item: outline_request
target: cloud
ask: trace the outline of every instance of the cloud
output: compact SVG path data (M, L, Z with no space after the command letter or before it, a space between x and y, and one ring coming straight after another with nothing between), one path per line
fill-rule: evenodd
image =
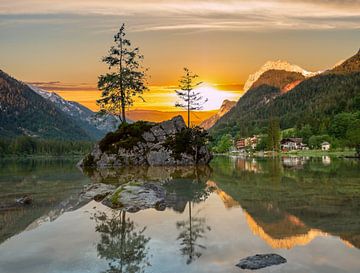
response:
M98 91L96 84L88 83L81 83L77 84L71 83L63 83L59 81L55 81L43 82L36 81L38 82L27 82L27 83L48 91Z
M252 1L238 0L215 0L211 1L201 0L175 0L142 0L123 1L117 0L105 0L101 1L89 0L75 1L71 0L2 0L0 4L0 15L15 16L20 19L25 15L33 15L42 16L51 14L64 15L98 16L109 17L120 17L131 22L131 30L138 32L150 31L187 30L210 30L221 31L226 30L231 31L281 29L360 29L360 0L331 1L309 0L256 0Z

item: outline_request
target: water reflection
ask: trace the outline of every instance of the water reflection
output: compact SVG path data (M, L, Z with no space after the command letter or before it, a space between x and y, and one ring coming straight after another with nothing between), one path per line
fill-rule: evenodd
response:
M96 213L94 216L96 223L96 232L100 233L100 241L97 245L97 249L99 257L108 261L108 269L102 272L111 273L138 273L145 272L145 268L150 265L148 255L148 250L147 245L150 240L150 238L144 235L146 227L141 228L137 227L135 223L127 217L125 211L117 211L113 210L111 213L101 212Z
M77 192L84 185L90 181L75 167L77 159L45 160L0 160L0 244L8 238L26 229L36 228L42 222L55 220L61 214L64 209L68 208L71 204L69 197ZM31 205L23 206L16 205L15 199L25 195L32 196L33 201Z
M217 185L218 191L225 192L244 209L246 218L252 231L274 248L291 248L297 245L305 245L318 236L334 235L339 237L347 244L360 248L360 198L359 161L333 160L330 165L321 158L317 159L302 158L298 159L287 158L271 159L257 159L257 167L248 168L247 159L237 158L234 165L234 159L216 158L212 164L213 170L212 181ZM262 171L254 173L254 168ZM226 164L230 170L225 168Z
M20 210L7 210L0 230L9 237L26 228L19 236L15 236L0 245L0 271L5 273L72 272L180 272L185 273L214 272L239 272L235 265L240 258L259 253L268 253L270 248L288 259L288 264L274 268L274 272L357 272L359 267L360 229L360 161L331 159L330 163L322 158L308 159L215 157L210 168L179 167L175 168L150 167L118 169L89 170L91 181L118 184L134 181L154 183L164 189L166 208L163 212L151 209L130 213L110 209L94 201L74 211L64 214L55 221L37 227L39 220L59 216L57 208L66 211L68 195L90 181L74 168L61 164L28 164L23 167L18 165L4 165L0 176L2 200L13 200L13 194L31 191L35 201L35 208L23 208L24 212Z
M186 257L186 263L189 264L191 263L202 255L202 251L206 249L204 245L200 243L200 240L204 238L206 232L211 230L210 226L206 225L206 217L198 217L197 215L193 216L192 213L192 202L190 201L188 205L188 220L182 221L178 221L176 224L178 230L180 230L180 233L177 239L182 243L180 243L181 247L180 250L182 255Z

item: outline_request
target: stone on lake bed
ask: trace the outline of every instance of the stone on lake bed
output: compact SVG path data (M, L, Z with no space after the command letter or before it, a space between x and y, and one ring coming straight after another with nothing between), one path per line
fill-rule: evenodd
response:
M100 201L110 194L114 191L116 187L112 185L100 183L93 183L95 184L90 184L85 186L83 190L80 194L80 202L88 201L93 199L97 201Z
M121 209L130 212L136 212L143 209L154 208L158 210L163 210L166 208L165 199L165 190L161 186L151 183L147 183L143 184L139 183L127 183L119 187L110 195L105 198L102 203L107 206L114 209Z
M269 266L282 264L287 262L287 260L281 256L277 254L256 254L258 255L251 256L241 259L239 263L235 266L242 268L240 269L246 269L255 270L264 268Z
M30 205L32 202L33 201L31 197L27 195L23 195L25 196L15 199L15 202L22 205Z

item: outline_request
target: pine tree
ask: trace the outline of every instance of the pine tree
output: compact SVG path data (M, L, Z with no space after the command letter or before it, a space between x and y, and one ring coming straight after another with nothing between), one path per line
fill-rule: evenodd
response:
M280 143L281 133L280 129L279 120L277 119L271 118L269 122L268 133L268 149L274 151L278 151L280 147Z
M184 68L184 74L181 78L179 82L179 89L181 90L176 90L176 95L180 98L181 102L177 102L174 106L179 107L186 109L188 116L188 128L190 128L190 117L191 111L203 109L203 105L209 100L201 96L200 92L196 91L195 92L195 88L199 86L202 82L196 82L198 75L191 72L188 68Z
M140 54L138 47L132 48L130 40L126 39L125 26L123 23L118 32L114 37L114 45L111 47L107 56L103 57L102 61L108 65L110 72L100 76L98 82L98 87L102 92L101 99L97 100L97 103L100 107L102 113L117 115L124 124L126 121L126 115L125 111L127 106L132 106L134 102L133 97L137 96L142 99L143 92L149 90L146 86L146 70L142 66L143 55Z

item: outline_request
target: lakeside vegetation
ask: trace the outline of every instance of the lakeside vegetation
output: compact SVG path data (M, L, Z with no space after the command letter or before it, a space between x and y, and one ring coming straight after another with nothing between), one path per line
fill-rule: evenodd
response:
M94 143L89 141L76 141L54 140L47 140L35 138L27 136L19 136L19 137L11 139L0 138L0 158L21 156L22 157L26 156L30 157L53 156L81 156L91 151L93 147Z

